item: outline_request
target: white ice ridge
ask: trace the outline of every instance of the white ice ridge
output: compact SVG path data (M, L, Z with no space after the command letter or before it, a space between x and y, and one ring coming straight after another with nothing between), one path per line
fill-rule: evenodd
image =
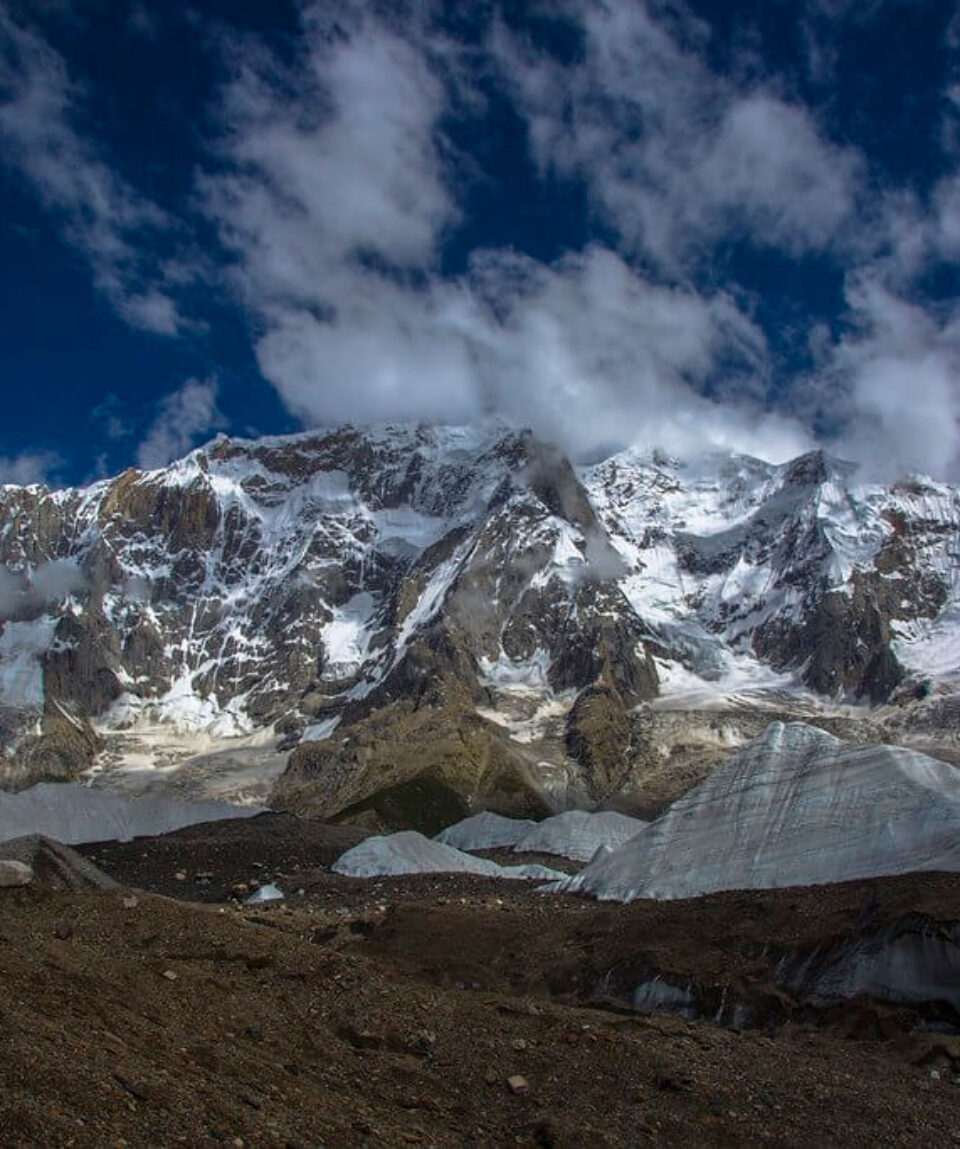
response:
M601 847L614 851L645 829L648 823L613 811L590 812L579 810L572 810L548 818L538 823L512 847L517 852L554 854L578 861L590 861Z
M467 873L495 878L548 880L560 879L563 875L544 866L530 865L505 867L488 860L477 858L413 831L405 831L386 836L375 836L365 840L342 855L331 868L334 872L347 876L363 878L439 873Z
M464 851L507 848L519 853L539 853L556 855L579 861L590 861L600 847L615 849L645 828L646 822L611 811L592 812L572 810L547 818L540 822L506 818L491 812L474 815L442 831L435 840Z
M223 803L189 803L154 797L128 798L71 783L42 783L18 793L0 792L0 842L30 834L41 834L67 844L112 840L126 841L136 837L161 834L199 823L251 816L264 812L260 807L239 807Z
M588 893L605 900L630 901L639 898L684 898L724 889L771 888L825 883L918 871L960 871L960 774L953 767L919 753L893 746L853 746L806 724L771 724L758 739L730 758L703 783L676 802L643 832L611 854L597 858L578 875L560 883L556 889Z
M485 811L469 817L441 831L433 840L462 851L469 851L512 847L538 824L532 820L508 818L490 811Z

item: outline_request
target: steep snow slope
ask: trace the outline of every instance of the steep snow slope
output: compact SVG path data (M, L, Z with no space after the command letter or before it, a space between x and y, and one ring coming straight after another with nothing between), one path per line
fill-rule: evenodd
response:
M689 463L634 449L585 470L583 480L616 548L630 570L621 584L632 607L648 624L666 657L701 678L737 688L738 680L775 688L787 686L749 668L758 658L775 669L799 671L806 683L822 693L864 693L878 700L886 696L901 677L893 653L911 671L951 678L960 672L956 603L960 585L960 567L955 560L960 534L960 499L955 488L918 479L888 487L858 484L853 468L817 452L778 467L732 455L714 455ZM837 631L846 654L828 640Z
M803 723L774 723L763 736L727 760L702 784L673 804L658 820L613 853L599 858L561 887L609 900L630 901L639 898L683 898L723 889L766 888L816 884L923 870L960 871L960 777L955 768L921 754L891 746L852 746Z

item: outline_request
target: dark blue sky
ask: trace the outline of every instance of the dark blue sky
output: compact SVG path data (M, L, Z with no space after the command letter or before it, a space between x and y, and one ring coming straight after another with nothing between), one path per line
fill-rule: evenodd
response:
M562 5L513 4L429 5L121 2L117 0L0 0L0 371L7 415L0 427L0 480L82 481L132 465L157 465L219 431L255 435L347 421L414 418L460 421L493 413L534 426L577 451L634 439L682 451L723 444L779 459L818 440L856 458L955 477L957 465L960 215L960 80L955 69L960 26L955 2L735 0L683 4L572 0Z

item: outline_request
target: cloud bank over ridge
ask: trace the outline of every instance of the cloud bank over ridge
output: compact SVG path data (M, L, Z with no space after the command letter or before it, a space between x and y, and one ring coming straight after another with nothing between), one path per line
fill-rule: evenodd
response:
M960 307L923 298L918 286L934 267L960 259L960 180L948 92L940 132L947 173L924 190L877 180L867 150L830 134L827 120L788 77L759 73L749 54L722 69L711 55L714 29L687 4L568 0L520 27L494 4L464 31L440 5L301 4L297 34L279 44L266 36L218 27L209 65L217 77L189 202L179 213L139 191L112 169L108 152L80 125L85 89L37 30L0 14L0 132L11 164L36 187L114 308L132 325L175 339L191 326L188 286L211 282L243 316L260 372L304 426L405 419L461 423L494 414L530 426L575 452L636 440L680 453L725 446L780 461L818 442L876 468L960 476ZM471 190L497 179L463 143L463 125L490 125L491 109L505 103L525 134L527 163L541 186L582 191L590 224L586 240L548 259L511 247L472 242L459 261L448 256L469 224ZM842 308L833 322L811 320L792 343L803 351L787 363L757 290L744 284L732 253L745 251L797 276L816 263L842 272ZM215 383L190 380L171 396L140 447L140 465L154 465L222 424ZM823 30L878 12L813 1L803 7L810 77L827 86L838 65ZM214 237L199 255L196 235Z

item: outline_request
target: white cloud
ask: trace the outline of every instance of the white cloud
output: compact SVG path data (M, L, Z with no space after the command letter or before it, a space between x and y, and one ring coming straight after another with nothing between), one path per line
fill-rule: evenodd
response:
M218 386L214 378L203 381L191 379L161 402L158 414L138 450L138 466L143 469L155 469L163 466L187 452L199 440L224 425L224 418L217 405Z
M89 581L74 559L57 559L20 571L15 571L4 565L0 565L0 621L4 621L22 614L31 614L62 601L71 595L83 593L88 587Z
M823 410L834 419L834 450L861 463L866 472L880 477L915 472L941 478L956 476L960 462L960 319L947 316L940 319L891 292L879 279L866 274L852 277L847 290L851 330L830 353L818 377L812 383Z
M286 72L261 46L241 45L233 51L234 72L222 103L221 155L230 161L229 171L203 177L204 207L236 260L233 275L239 295L266 328L256 345L259 367L292 411L308 424L391 419L469 420L494 413L528 425L579 450L641 434L668 446L725 443L780 456L808 441L793 423L762 416L767 350L762 334L727 293L700 294L653 284L611 251L598 246L548 266L506 251L476 252L467 274L443 278L436 268L437 251L458 214L447 185L441 122L449 106L440 67L448 62L428 44L417 47L369 17L357 17L334 37L308 20L300 71ZM742 394L723 406L702 398L697 389L715 380L721 363Z
M743 236L760 246L777 247L794 254L827 248L841 238L841 228L853 212L864 170L857 152L826 140L807 108L786 102L773 90L738 91L732 81L711 71L696 46L707 33L678 7L670 10L680 26L655 18L647 4L623 5L607 0L583 0L568 6L583 34L583 58L571 66L520 41L501 27L492 38L492 50L501 63L501 73L529 127L531 146L543 171L586 180L595 210L618 232L621 242L672 275L710 256L717 241Z
M599 246L548 268L518 256L491 252L477 261L473 280L493 319L472 333L483 398L495 409L575 449L587 452L598 445L643 441L680 453L725 446L777 458L787 457L808 445L803 432L788 420L762 416L762 404L750 398L754 383L765 376L768 354L763 334L724 292L707 297L691 291L654 285L639 275L617 255ZM700 392L718 375L721 363L729 391L737 393L722 404L707 399Z
M224 245L242 254L242 277L259 301L315 301L326 277L371 252L403 268L433 264L442 230L456 219L456 208L444 184L434 136L444 105L444 92L421 52L387 29L359 17L347 35L329 38L314 32L300 70L291 75L279 72L277 61L262 51L238 52L236 72L224 95L222 155L233 164L231 174L203 180L208 209L219 225Z
M960 258L960 177L948 173L933 190L878 188L863 154L828 137L813 111L790 99L776 79L745 82L746 68L719 75L706 62L710 29L680 3L567 0L544 11L563 14L581 30L583 51L564 62L497 25L474 56L430 29L430 3L377 16L377 7L346 2L303 7L301 32L280 57L254 38L220 39L227 76L213 113L217 129L194 203L220 239L216 258L153 259L150 236L185 228L120 178L75 127L83 98L58 55L35 35L0 15L0 137L9 155L89 260L99 287L129 324L171 336L184 330L176 294L224 257L223 277L248 321L258 365L288 408L309 425L408 419L463 421L497 413L580 451L633 439L680 452L723 445L779 460L811 445L814 421L829 426L836 450L942 474L956 468L956 320L910 302L917 279L935 260ZM484 84L505 84L528 127L531 151L542 177L584 182L594 218L609 239L547 265L510 250L474 251L467 269L455 277L442 272L443 243L462 220L457 194L467 178L444 131L451 113L484 108ZM817 371L805 380L773 383L773 355L743 292L727 280L721 253L739 240L792 257L828 253L848 268L848 331L839 340L822 324L809 334ZM138 453L141 467L161 466L222 424L215 381L191 380L164 402ZM859 20L866 10L845 0L813 0L804 13L820 35L833 19ZM121 426L105 411L106 432Z
M173 226L170 217L153 202L141 196L105 163L92 144L73 127L73 118L84 93L70 78L63 58L36 32L19 24L0 8L0 142L4 161L14 167L36 192L43 204L54 214L66 240L82 252L91 266L95 284L122 317L137 328L165 335L176 334L181 322L175 302L164 290L162 268L149 256L149 235Z
M54 473L63 463L62 458L54 452L45 450L29 451L13 456L0 456L0 484L27 485L38 483L50 483Z

